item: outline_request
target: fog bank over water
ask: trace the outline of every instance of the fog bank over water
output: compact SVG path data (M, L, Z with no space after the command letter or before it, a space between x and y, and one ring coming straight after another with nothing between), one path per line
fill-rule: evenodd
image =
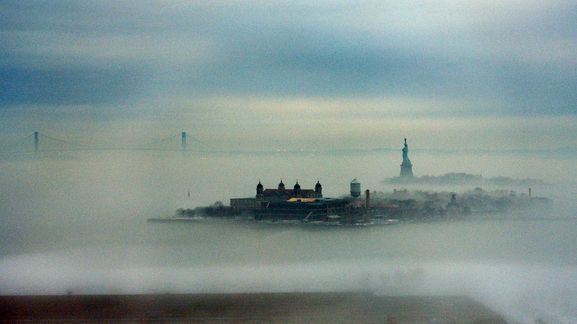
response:
M417 1L362 1L353 3L296 1L273 4L261 1L82 1L59 0L26 2L5 0L0 5L0 294L22 294L367 290L380 294L467 294L516 321L570 322L576 318L577 151L574 2L564 0L487 3L471 0ZM147 224L146 218L171 216L179 208L193 208L236 197L252 197L259 179L266 188L275 188L281 179L290 187L297 181L306 189L321 181L325 197L347 195L351 179L358 178L365 190L389 192L401 185L386 185L382 180L399 175L402 140L407 137L415 176L461 172L485 177L538 178L547 184L533 186L533 195L553 198L554 206L550 212L530 211L501 217L357 228L329 228L209 221L181 224ZM441 190L459 193L481 185L485 190L502 189L525 193L528 189L473 184L465 186L407 186L410 190ZM188 133L188 150L180 152L182 130ZM34 131L38 131L38 152L34 153Z
M0 146L9 151L32 151L32 141L17 142L35 130L79 145L75 148L86 146L108 148L145 145L184 131L190 136L190 149L204 151L243 151L247 152L296 151L313 151L395 149L401 147L403 137L408 137L411 151L430 150L481 152L515 152L570 153L577 156L577 134L574 130L577 116L470 116L454 114L433 113L443 107L432 107L429 113L419 113L386 98L371 101L317 98L260 98L221 103L215 99L191 98L182 101L172 98L153 103L145 102L132 105L103 107L95 111L86 106L50 106L22 107L0 110L0 124L3 129ZM164 144L163 148L179 149L179 139ZM47 149L51 148L51 143L41 143ZM451 105L450 110L458 109Z
M449 154L417 152L411 154L416 174L441 174L453 170L491 176L531 177L546 180L550 185L533 188L534 195L553 198L555 206L551 212L516 214L514 219L485 219L480 216L467 220L356 228L330 228L206 220L183 224L150 224L146 218L172 215L176 209L206 205L218 200L227 203L230 197L252 196L259 178L266 187L275 187L281 177L289 185L297 179L305 189L320 179L326 197L347 194L350 180L356 176L367 189L387 192L396 187L381 183L384 178L397 175L400 153L396 152L235 154L163 152L48 152L0 162L2 221L0 232L0 276L7 279L0 284L0 294L129 293L160 292L220 292L368 290L380 294L412 294L469 295L511 318L523 321L539 318L562 321L575 317L577 269L576 238L577 225L574 159L516 155ZM437 189L460 192L470 187L445 188ZM509 188L522 193L528 188Z

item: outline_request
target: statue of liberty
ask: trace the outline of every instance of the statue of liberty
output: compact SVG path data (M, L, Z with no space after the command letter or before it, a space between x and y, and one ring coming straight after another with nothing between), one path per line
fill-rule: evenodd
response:
M412 164L408 156L408 147L406 137L404 140L404 146L402 150L403 154L403 160L401 166L400 178L401 177L413 177L412 166Z

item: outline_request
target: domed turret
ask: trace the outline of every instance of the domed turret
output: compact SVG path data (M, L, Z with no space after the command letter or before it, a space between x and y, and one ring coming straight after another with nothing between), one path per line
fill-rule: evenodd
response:
M320 195L322 195L322 186L318 180L315 186L315 192Z
M256 191L257 197L262 195L263 194L264 188L260 180L259 181L259 182L256 188Z
M281 181L278 186L278 190L285 190L285 186L281 178Z
M298 182L298 179L297 181L293 188L294 190L294 195L299 196L301 193L301 188Z

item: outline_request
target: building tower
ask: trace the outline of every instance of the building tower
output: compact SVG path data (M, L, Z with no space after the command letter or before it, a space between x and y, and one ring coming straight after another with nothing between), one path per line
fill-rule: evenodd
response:
M401 165L400 177L404 178L408 178L413 177L412 164L408 156L408 147L406 137L404 140L404 146L402 150L402 152L403 160Z
M301 188L298 182L298 181L297 179L296 183L293 188L294 189L293 193L295 197L296 195L298 198L301 194Z
M315 186L315 189L314 189L317 196L317 197L321 198L322 196L322 186L318 180Z
M259 198L263 196L264 188L260 180L259 181L258 185L257 183L256 192L256 197Z
M278 190L285 190L285 186L281 178L281 181L278 186Z

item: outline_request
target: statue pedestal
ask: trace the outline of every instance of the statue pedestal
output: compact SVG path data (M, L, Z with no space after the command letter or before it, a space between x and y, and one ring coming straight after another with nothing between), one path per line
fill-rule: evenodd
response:
M401 167L400 177L413 177L412 165L409 161L409 163L402 162Z

